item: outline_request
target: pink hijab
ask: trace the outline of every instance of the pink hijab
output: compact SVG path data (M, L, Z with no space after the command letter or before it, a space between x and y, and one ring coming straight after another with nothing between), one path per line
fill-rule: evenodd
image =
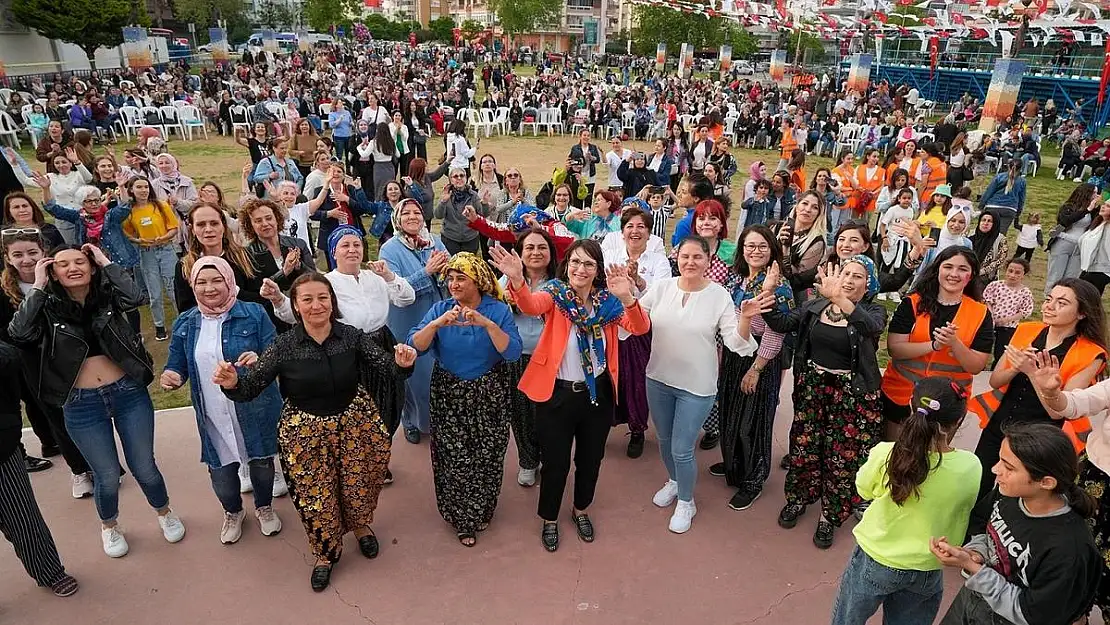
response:
M240 290L236 283L233 271L229 263L222 258L214 256L203 256L194 263L189 278L190 287L194 284L200 271L207 268L213 268L221 275L229 286L229 292L226 300L213 308L201 302L198 296L196 305L205 316L214 317L221 315L229 311L237 301L237 296Z
M760 171L764 164L762 161L754 161L750 166L750 176L752 180L758 181L762 179L762 176Z

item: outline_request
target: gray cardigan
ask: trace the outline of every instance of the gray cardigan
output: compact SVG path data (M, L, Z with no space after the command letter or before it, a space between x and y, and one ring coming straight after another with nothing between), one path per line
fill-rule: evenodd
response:
M484 216L488 211L473 188L468 185L461 192L451 193L437 203L433 217L444 220L440 238L460 243L474 241L478 236L478 232L469 227L469 223L462 211L468 205L473 206L478 213Z

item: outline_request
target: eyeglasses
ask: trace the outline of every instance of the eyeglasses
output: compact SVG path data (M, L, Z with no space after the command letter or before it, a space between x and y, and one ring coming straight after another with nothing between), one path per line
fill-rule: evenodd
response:
M0 230L0 235L5 236L36 235L39 235L41 232L39 228L35 227L31 227L27 228L11 228Z
M521 175L518 173L508 173L504 175L507 178L520 178Z
M597 270L597 263L593 261L584 261L577 259L569 259L568 262L568 266L572 268L579 268L589 270Z
M86 198L82 201L84 205L85 204L91 204L98 203L102 200L99 196L94 198Z
M465 179L465 174L451 174L450 177L452 179Z
M766 244L744 244L742 248L746 251L753 252L757 251L762 252L766 252L770 250L770 247Z

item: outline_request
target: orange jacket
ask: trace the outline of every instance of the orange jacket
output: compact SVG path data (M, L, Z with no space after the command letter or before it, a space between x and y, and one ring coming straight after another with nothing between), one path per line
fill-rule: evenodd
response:
M881 389L895 404L908 406L911 401L914 385L919 380L931 375L947 377L970 393L973 375L965 370L952 354L950 349L945 348L914 359L892 359L883 376ZM964 296L953 322L957 328L957 336L964 345L970 346L986 316L988 309L986 305ZM908 296L915 313L916 321L908 340L913 343L932 342L929 314L917 310L920 303L920 295L915 294Z
M519 389L534 402L545 402L551 398L557 374L569 341L572 325L569 319L558 310L550 294L539 292L533 293L525 284L519 289L513 289L510 281L509 291L516 305L522 313L530 315L543 315L545 323L543 331L526 369L518 385ZM604 328L606 361L613 386L613 396L617 397L618 369L618 325L634 335L646 334L650 328L650 319L637 301L625 310L618 324L610 324Z
M858 212L869 213L875 210L878 196L882 188L887 182L886 172L881 166L877 167L872 178L867 178L867 165L858 165L855 174L857 185L855 193L857 198L855 207ZM864 194L870 194L865 203Z
M1106 350L1080 335L1065 356L1060 367L1061 378L1064 385L1074 376L1101 357L1105 361L1107 354ZM974 396L969 402L968 409L979 417L980 428L985 428L994 413L1000 405L1009 385ZM1087 416L1080 416L1075 419L1064 421L1062 428L1073 444L1077 452L1082 452L1085 446L1082 436L1091 430L1091 424ZM1009 344L1019 350L1029 347L1046 325L1041 322L1027 322L1019 324Z
M928 179L924 181L924 186L919 198L920 204L925 205L932 204L932 197L937 187L947 182L947 166L944 161L936 157L929 157L925 163L930 169L930 173Z
M795 140L792 127L788 132L784 132L780 143L781 149L780 154L780 158L784 160L789 161L791 157L793 150L799 148L799 143Z

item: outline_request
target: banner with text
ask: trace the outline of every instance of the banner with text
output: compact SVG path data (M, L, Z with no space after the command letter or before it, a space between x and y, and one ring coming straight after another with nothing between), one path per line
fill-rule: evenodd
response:
M1010 59L1000 59L996 61L984 105L979 130L988 133L992 133L1001 121L1009 119L1015 108L1023 76L1027 67L1027 62Z
M683 43L681 49L679 68L679 73L680 77L687 78L691 77L693 72L694 48L692 44L687 43Z
M153 66L153 61L147 29L139 27L124 27L122 31L124 43L124 50L127 61L128 67L134 69L145 69Z

